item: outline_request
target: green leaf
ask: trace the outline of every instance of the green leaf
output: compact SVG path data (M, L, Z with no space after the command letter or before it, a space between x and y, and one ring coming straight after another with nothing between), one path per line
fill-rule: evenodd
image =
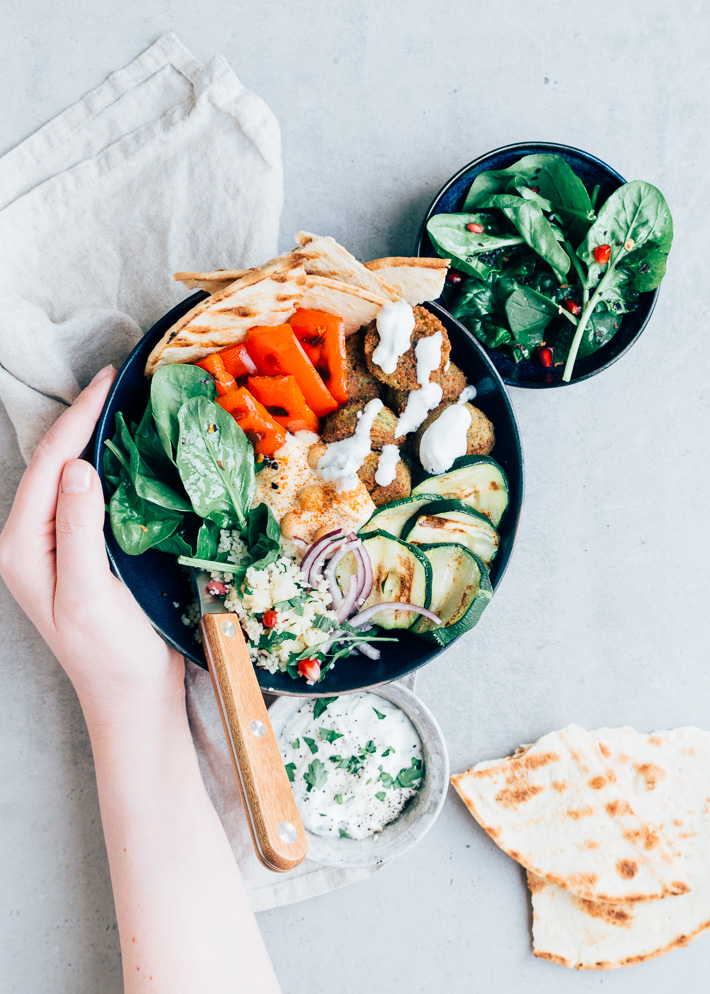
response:
M316 743L315 744L315 739L311 737L303 736L303 739L312 754L314 754L318 751L318 747Z
M311 789L320 789L324 787L328 779L328 773L323 763L318 759L316 759L309 764L307 772L304 775L304 779L308 785L307 790L309 793Z
M246 539L252 561L250 565L261 570L278 560L281 555L280 530L279 524L270 508L265 503L261 503L256 507L248 512L247 517Z
M578 353L580 359L590 355L609 341L618 330L621 324L621 316L611 311L604 305L599 305L592 314L581 338ZM572 339L575 333L575 327L570 324L565 323L550 342L556 354L563 358L568 354Z
M375 797L383 803L386 799L386 793L383 791L379 791L375 793Z
M320 738L327 742L331 743L337 740L338 738L343 737L343 733L337 733L336 731L323 728L319 728L319 732Z
M373 709L378 718L378 719L382 720L386 718L386 714L382 713L375 708L373 706Z
M340 827L339 831L340 837L350 839L352 838L346 830Z
M322 715L327 708L329 704L337 700L337 697L331 697L329 698L321 698L317 699L314 705L314 718L317 719Z
M293 748L295 749L299 749L300 747L300 739L297 738L292 744Z
M334 795L334 799L337 804L341 804L342 806L343 801L343 797L341 793L337 793L339 794Z
M220 526L215 522L208 519L203 521L198 532L197 539L195 558L206 560L216 560L220 533Z
M505 308L507 317L513 337L528 348L533 348L542 341L544 332L548 324L559 314L559 305L543 295L528 287L519 287L506 299Z
M413 758L412 764L409 768L405 768L400 771L394 782L397 787L402 788L411 788L415 786L416 782L422 778L423 772L420 766L414 765L418 762Z
M217 393L214 382L207 372L194 365L181 363L161 367L154 373L151 383L150 405L158 435L167 456L174 461L179 437L178 413L183 404L194 397L215 398Z
M384 751L383 751L381 756L386 757L391 754L395 753L395 751L394 747L389 747Z
M475 276L487 275L476 264L475 257L505 247L513 247L522 243L524 239L503 222L490 214L437 214L427 222L427 232L437 253L444 258L451 258L456 268ZM481 233L467 231L466 226L469 222L481 225L486 229Z
M118 486L109 503L109 517L113 533L121 549L128 555L139 555L151 548L160 544L175 532L182 520L182 516L177 512L163 508L142 499L137 493L130 481L126 480Z
M507 194L499 194L490 197L482 206L499 208L517 229L524 240L534 251L549 264L562 282L569 271L571 263L567 254L560 245L556 233L537 204L523 198Z
M178 557L186 555L191 555L192 550L191 547L179 529L154 547L160 551Z
M255 483L253 450L244 433L232 417L213 401L200 397L196 397L183 404L178 413L179 437L176 459L182 480L196 513L203 518L210 518L223 528L246 525L248 511L255 491Z
M388 772L381 769L379 777L377 779L382 782L385 788L392 788L395 783L394 778Z
M296 768L296 764L292 762L293 763L286 764L285 768L290 782L294 782Z
M161 507L184 512L193 510L186 496L175 489L159 476L143 456L130 431L121 412L116 413L116 423L121 442L122 450L129 458L129 475L138 496Z

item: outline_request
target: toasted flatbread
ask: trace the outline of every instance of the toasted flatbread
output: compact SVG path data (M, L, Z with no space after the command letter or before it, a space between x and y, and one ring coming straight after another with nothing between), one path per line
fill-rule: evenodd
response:
M645 822L658 834L663 833L668 839L680 873L692 889L686 894L649 902L604 903L586 901L541 878L528 874L533 906L533 944L535 956L578 969L611 969L635 964L686 945L710 924L710 733L694 728L682 728L645 735L630 728L604 729L590 733L615 770L618 783Z
M647 791L642 776L631 784L617 775L616 769L594 736L574 724L559 732L551 733L509 758L479 764L467 772L450 778L475 819L501 849L537 876L592 902L649 901L688 892L685 863L679 856L668 826L660 828L655 819L647 821L635 809L637 797Z
M383 298L385 302L395 302L398 298L398 293L383 280L380 275L372 272L330 236L319 236L301 231L294 236L300 247L294 251L301 261L308 275L319 276L345 283Z
M438 258L390 257L370 261L364 265L397 292L399 296L413 306L439 297L442 292L450 260Z
M277 325L286 322L300 303L306 288L306 276L302 267L295 258L275 260L258 270L250 270L219 292L200 302L169 330L151 353L146 364L146 375L150 375L162 365L179 362L194 362L216 350L245 340L249 328L257 324Z
M306 280L306 290L299 306L306 308L324 311L341 316L344 320L346 337L351 335L364 325L372 321L381 307L391 301L375 293L327 277L307 275Z
M173 279L191 289L202 289L211 294L218 293L237 280L245 276L251 270L227 270L223 269L205 273L191 272L179 272L174 274Z

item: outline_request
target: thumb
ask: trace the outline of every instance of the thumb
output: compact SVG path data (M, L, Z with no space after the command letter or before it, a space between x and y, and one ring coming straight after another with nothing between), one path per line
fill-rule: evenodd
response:
M110 572L104 542L103 527L105 511L101 484L97 473L88 462L79 459L66 462L62 473L56 509L56 568L57 572L55 604L73 610L72 605L94 599L99 592L102 582Z

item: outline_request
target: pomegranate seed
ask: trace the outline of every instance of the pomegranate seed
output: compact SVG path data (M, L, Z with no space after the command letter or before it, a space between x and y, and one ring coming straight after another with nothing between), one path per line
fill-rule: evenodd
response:
M483 233L485 229L483 225L473 222L469 222L471 223L466 224L466 228L469 232L476 233Z
M461 273L456 270L450 269L447 275L446 280L449 284L456 285L462 281L463 277Z
M265 611L262 618L262 623L264 627L269 628L273 628L277 624L278 618L277 611L270 609Z
M533 193L538 194L539 194L539 187L535 186L531 186L530 188Z
M308 659L302 660L298 663L298 671L310 682L317 682L321 674L321 666L317 659L309 658Z
M210 580L206 586L207 593L213 596L225 596L227 592L226 586L222 581Z
M571 313L576 316L580 314L582 310L581 305L578 304L570 298L565 298L562 303L565 308Z
M541 365L546 368L549 368L553 366L553 350L549 347L539 347L536 352L536 357Z
M609 262L611 251L611 246L605 243L596 247L594 250L594 255L596 263L603 266Z

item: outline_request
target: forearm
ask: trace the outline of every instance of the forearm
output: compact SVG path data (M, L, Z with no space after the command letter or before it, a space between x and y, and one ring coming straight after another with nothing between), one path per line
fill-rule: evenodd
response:
M144 715L134 709L123 721L119 715L109 729L95 727L87 714L95 760L101 812L111 871L122 950L126 994L149 991L155 994L193 994L197 991L261 994L274 994L279 990L226 835L204 788L183 705L169 703L148 709Z

